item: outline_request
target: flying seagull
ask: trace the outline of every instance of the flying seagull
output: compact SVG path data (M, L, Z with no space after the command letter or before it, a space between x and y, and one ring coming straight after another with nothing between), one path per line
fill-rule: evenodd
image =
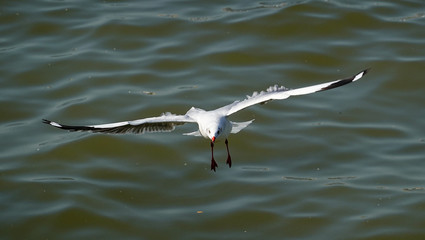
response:
M237 133L249 125L253 120L242 122L234 122L227 120L230 115L253 105L266 103L272 100L278 100L285 99L291 96L303 95L327 90L339 87L358 80L367 73L369 69L366 69L351 77L311 86L295 89L290 89L277 85L269 87L266 91L254 92L251 96L247 96L244 100L240 100L214 110L208 111L198 108L193 107L187 111L185 115L177 115L170 113L164 113L160 116L128 121L104 124L96 125L83 125L79 126L73 125L66 125L43 119L43 123L62 129L72 131L87 131L97 133L107 133L118 134L129 133L166 132L174 131L175 126L182 125L186 123L197 123L199 128L197 131L190 133L184 135L201 136L210 140L211 152L211 170L215 171L218 166L214 158L213 148L215 142L224 139L227 152L227 159L226 163L231 167L232 163L228 145L228 137L230 133Z

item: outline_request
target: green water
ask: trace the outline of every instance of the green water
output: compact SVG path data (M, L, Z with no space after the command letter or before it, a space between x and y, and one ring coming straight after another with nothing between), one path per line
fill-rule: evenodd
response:
M2 239L338 239L423 239L425 235L425 139L424 116L425 4L421 1L178 1L23 1L3 1L0 5L0 147L0 231ZM210 148L207 140L181 134L196 130L196 125L184 125L173 132L138 135L108 135L66 132L42 124L41 119L45 118L68 124L97 124L157 116L164 112L183 114L192 106L212 110L275 84L293 88L306 86L350 76L369 66L372 71L359 81L335 90L255 106L232 116L233 121L256 120L247 128L228 139L234 165L230 169L225 165L226 151L224 143L216 143L215 154L219 167L216 173L209 170Z

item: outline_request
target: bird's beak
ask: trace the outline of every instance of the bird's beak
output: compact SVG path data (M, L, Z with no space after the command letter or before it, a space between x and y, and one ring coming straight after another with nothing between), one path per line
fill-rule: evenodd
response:
M211 139L211 140L214 144L216 138L213 136Z

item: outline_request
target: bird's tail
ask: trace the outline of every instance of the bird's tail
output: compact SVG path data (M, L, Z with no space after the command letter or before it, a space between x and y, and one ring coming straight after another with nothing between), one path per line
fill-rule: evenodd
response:
M232 126L231 134L232 133L234 134L237 133L248 126L250 124L255 120L253 118L252 120L244 122L231 122Z

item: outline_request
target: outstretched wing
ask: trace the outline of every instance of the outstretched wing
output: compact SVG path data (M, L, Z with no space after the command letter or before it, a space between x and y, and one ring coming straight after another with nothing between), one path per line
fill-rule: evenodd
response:
M71 131L85 131L105 133L121 134L126 133L136 133L140 134L148 132L169 132L174 130L176 125L182 125L186 123L195 122L193 119L185 115L175 115L170 113L166 113L158 117L154 117L136 120L105 124L97 125L78 126L66 125L61 124L51 121L43 119L43 123L45 123L58 128Z
M339 87L352 82L356 81L364 76L370 69L366 69L351 77L334 81L307 87L295 89L288 89L282 86L280 87L276 85L268 88L266 91L259 92L261 93L256 92L251 96L247 96L247 98L241 101L237 101L216 110L222 112L227 116L239 111L243 109L256 104L268 102L272 100L285 99L291 96L303 95L318 92L327 90Z

